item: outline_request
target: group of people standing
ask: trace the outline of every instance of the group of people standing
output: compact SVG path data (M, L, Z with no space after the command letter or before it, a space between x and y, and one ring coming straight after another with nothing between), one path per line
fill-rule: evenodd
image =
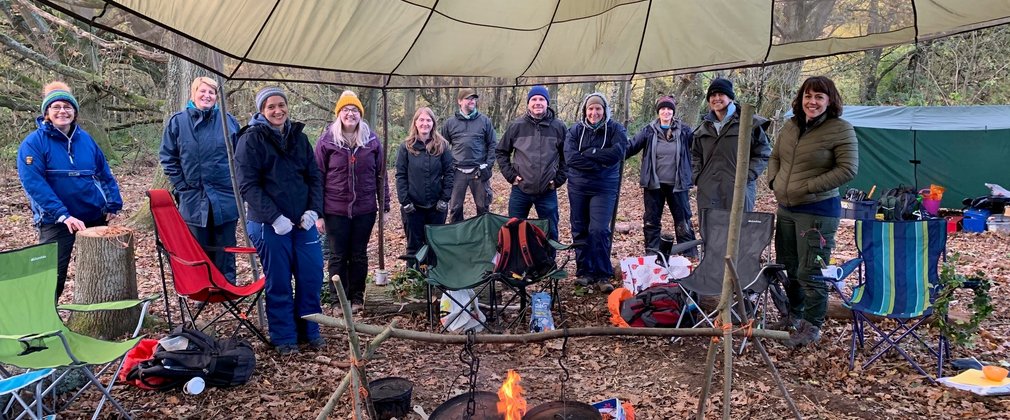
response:
M570 127L558 118L546 86L534 86L528 91L526 112L510 123L498 143L491 120L477 110L478 94L470 88L458 91L458 111L438 128L438 118L428 106L417 110L396 155L395 187L410 254L424 245L424 225L461 221L466 190L470 190L478 215L487 212L492 200L490 180L495 162L510 185L508 216L526 218L532 208L550 223L549 238L558 239L558 189L568 182L572 238L576 246L576 283L612 291L611 226L619 192L622 162L641 152L640 184L643 189L645 249L659 249L663 208L670 207L678 243L694 240L689 192L696 185L698 210L731 206L740 115L731 81L717 77L707 89L708 112L695 130L678 119L676 98L664 95L655 100L657 117L629 140L624 126L611 119L611 107L602 93L590 93L581 102L578 121ZM296 353L301 343L317 348L325 344L317 325L300 319L303 315L320 312L323 262L319 233L325 232L330 251L327 274L338 275L355 311L361 309L368 266L367 249L377 217L388 217L390 202L382 143L363 119L365 109L353 91L343 91L334 108L334 118L313 147L303 131L305 124L290 120L286 92L276 87L263 88L255 96L256 113L243 128L233 116L219 114L217 81L200 76L191 83L191 98L184 109L167 119L159 155L162 167L174 190L179 209L191 232L229 282L235 282L235 257L219 250L234 245L238 214L225 141L233 145L238 191L247 206L246 232L256 248L266 276L266 298L271 340L281 354ZM793 102L794 117L786 122L773 151L766 135L768 121L756 115L745 139L751 142L746 210L753 210L757 179L767 166L767 179L779 202L776 253L792 279L788 294L797 318L795 346L817 341L825 313L827 288L809 279L816 271L815 257L829 259L840 214L839 186L854 178L858 162L854 131L841 117L842 100L831 79L816 76L805 81ZM18 171L31 205L40 242L59 242L59 296L63 287L76 231L109 222L123 206L117 184L100 148L77 123L78 102L63 82L46 85L37 130L27 136L18 150Z

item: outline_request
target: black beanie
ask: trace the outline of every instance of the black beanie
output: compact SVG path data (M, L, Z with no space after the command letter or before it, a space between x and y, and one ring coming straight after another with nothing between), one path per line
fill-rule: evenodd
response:
M723 93L732 100L735 100L735 95L732 82L730 80L723 78L717 78L712 81L709 87L707 92L706 99L710 97L716 93Z

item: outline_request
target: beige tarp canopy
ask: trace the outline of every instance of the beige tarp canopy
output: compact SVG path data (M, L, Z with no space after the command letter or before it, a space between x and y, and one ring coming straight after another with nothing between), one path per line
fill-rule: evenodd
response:
M1010 0L487 0L37 0L91 24L154 45L202 65L230 80L286 80L388 88L428 86L496 86L625 79L758 65L858 51L876 47L915 42L1010 22Z

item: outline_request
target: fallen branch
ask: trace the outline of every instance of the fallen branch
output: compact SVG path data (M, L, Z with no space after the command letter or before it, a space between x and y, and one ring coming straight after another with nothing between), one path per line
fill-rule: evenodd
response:
M711 336L723 336L723 329L707 328L630 328L608 327L586 327L527 334L481 334L476 336L476 343L495 344L523 344L564 338L566 333L569 337L643 336L666 337ZM392 329L390 337L439 344L465 344L467 336L430 333L403 329ZM345 323L337 318L321 314L310 314L302 317L306 320L328 326L346 329ZM750 331L751 336L775 340L785 340L790 336L784 331L756 329ZM356 332L374 336L383 332L385 328L380 326L361 323L352 323ZM749 332L737 328L732 334L737 337L747 337Z

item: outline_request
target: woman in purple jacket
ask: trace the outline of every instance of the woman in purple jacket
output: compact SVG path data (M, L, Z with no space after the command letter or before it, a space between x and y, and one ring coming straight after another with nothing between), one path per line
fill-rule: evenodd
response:
M345 293L352 303L352 310L359 311L363 308L365 284L368 269L367 248L378 213L378 183L382 180L384 193L383 213L388 212L390 208L388 183L382 173L385 168L385 155L380 141L362 118L364 110L360 101L352 91L343 91L335 107L336 120L327 128L315 146L316 161L323 175L324 218L316 222L318 231L326 233L330 250L328 265L328 276L338 275Z

